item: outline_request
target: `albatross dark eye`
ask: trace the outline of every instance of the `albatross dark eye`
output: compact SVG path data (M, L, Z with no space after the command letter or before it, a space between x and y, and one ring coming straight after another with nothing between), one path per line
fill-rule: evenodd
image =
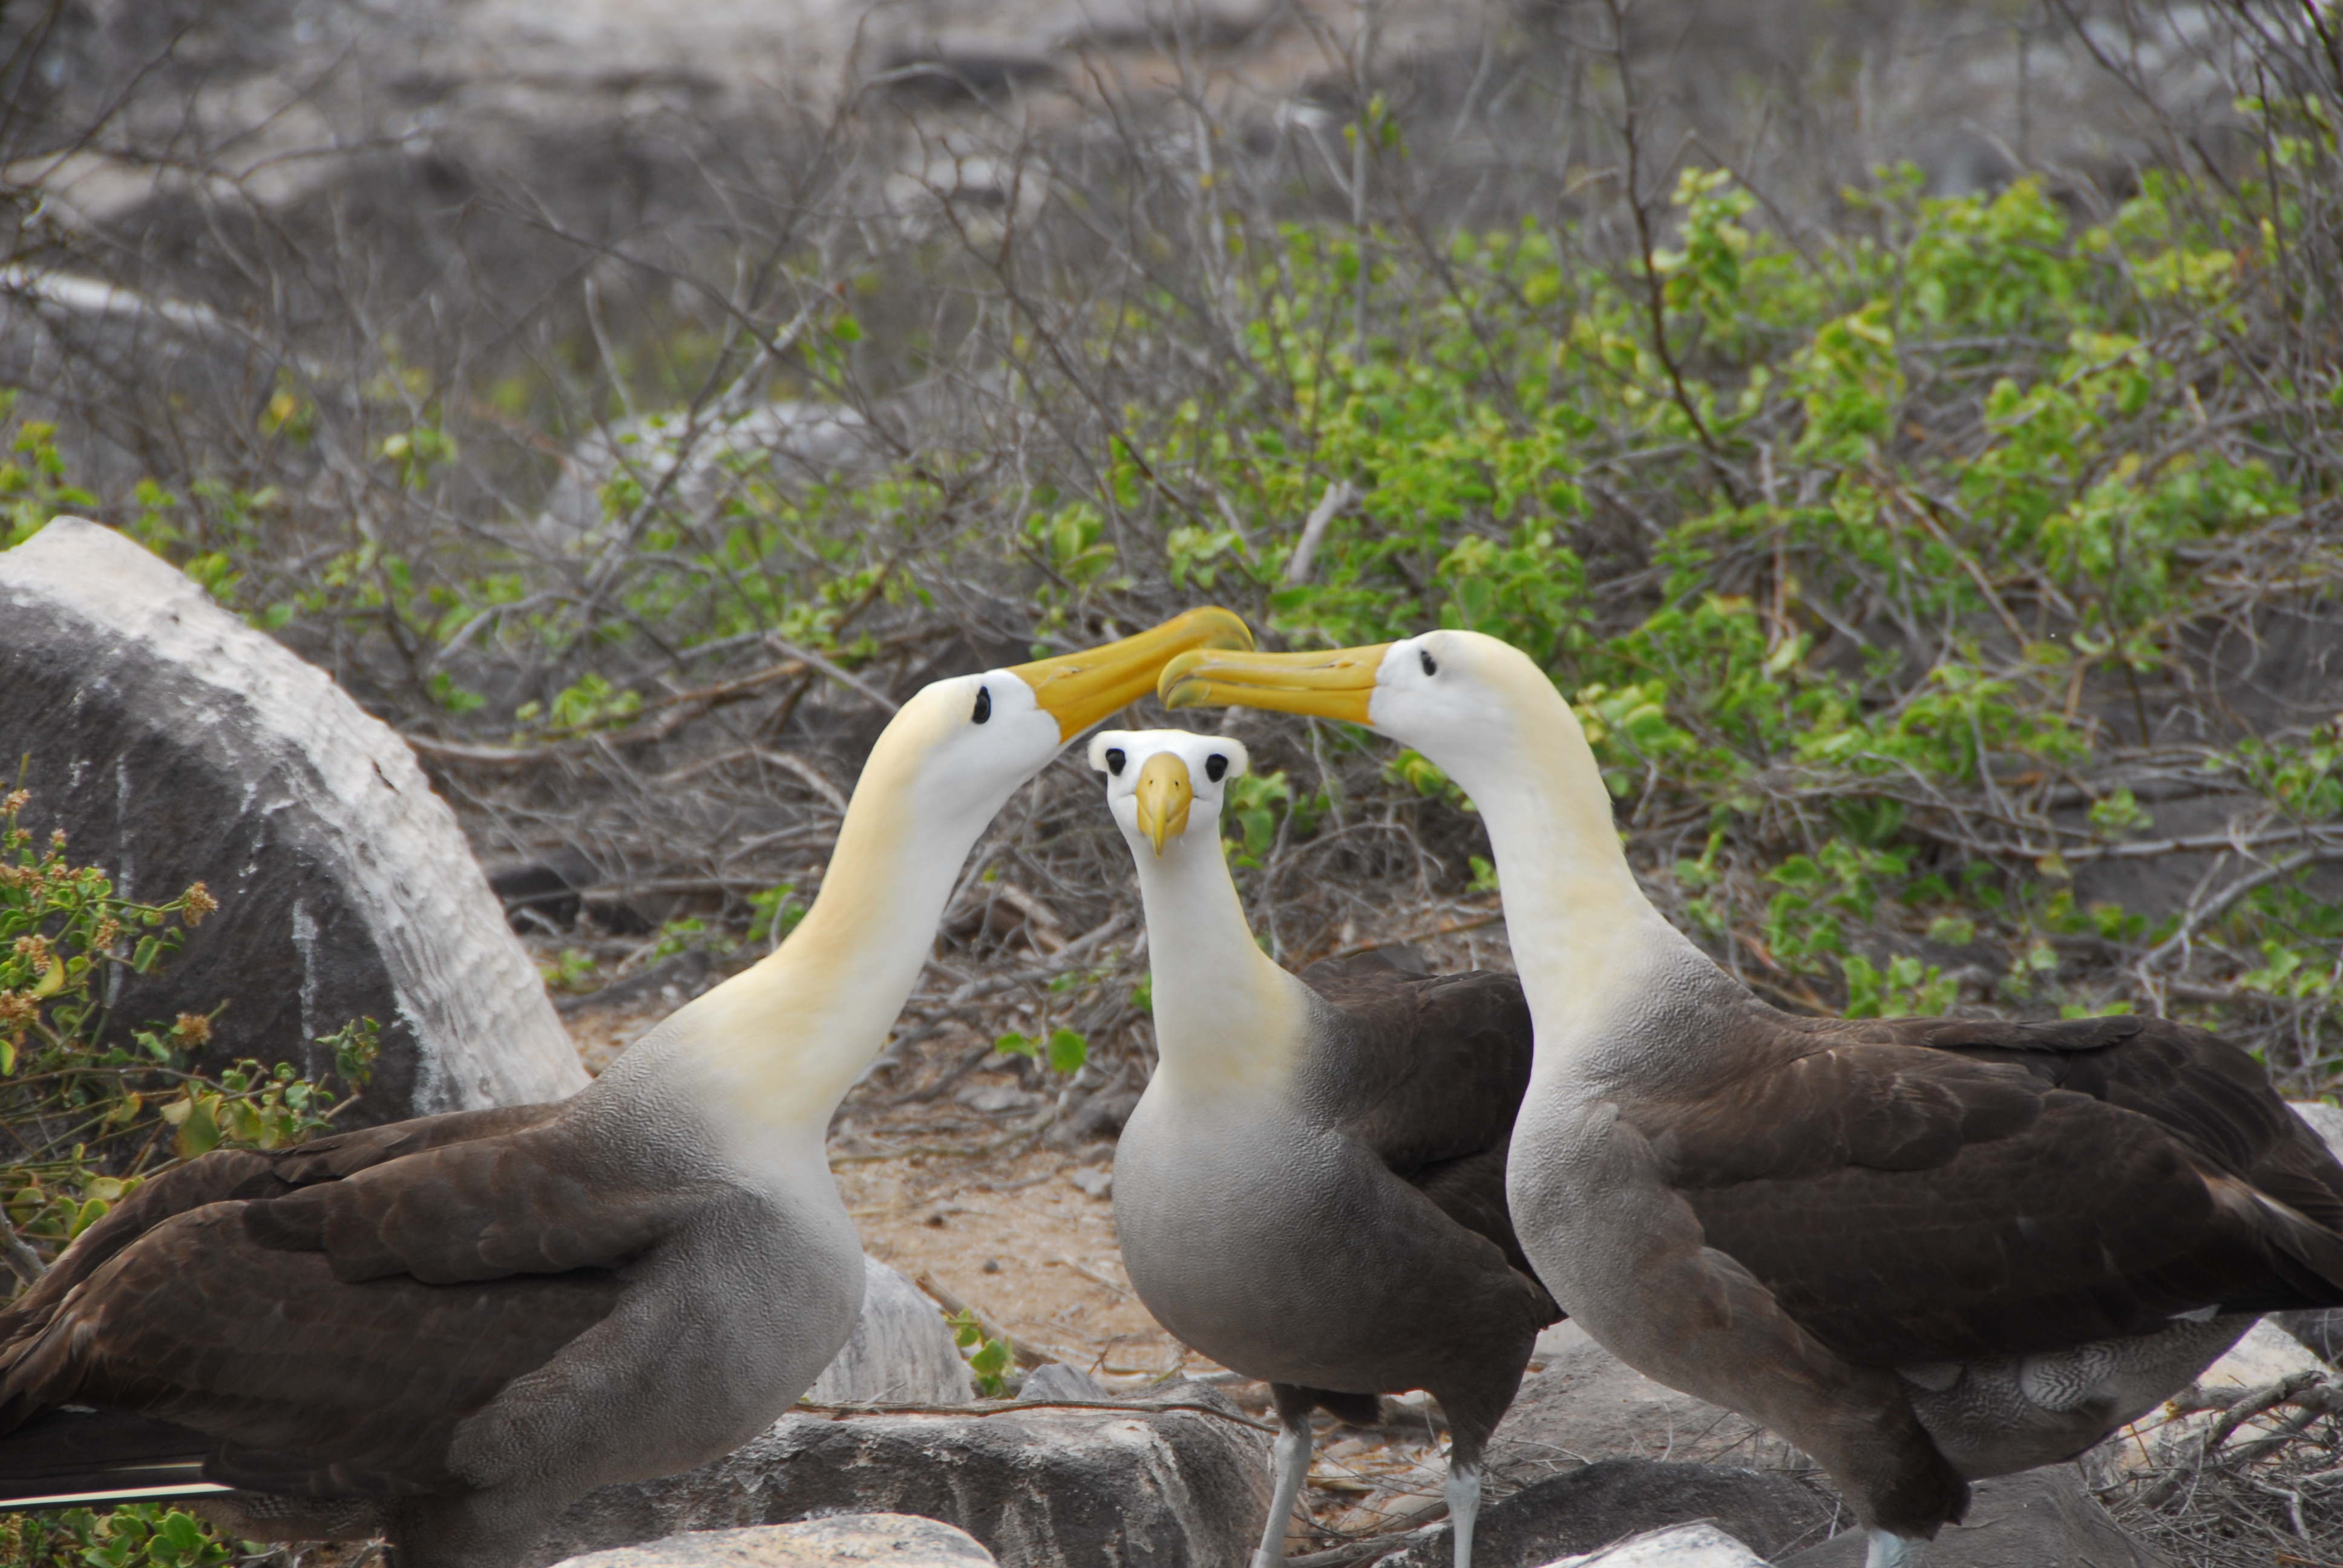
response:
M1222 779L1229 767L1228 758L1223 754L1215 753L1207 758L1205 770L1210 780L1216 783Z
M1120 748L1107 749L1105 756L1108 769L1111 774L1119 777L1123 770L1126 763L1126 753Z
M991 706L989 687L980 687L976 698L972 718L973 723L980 725L986 723L990 717Z
M1423 672L1426 677L1436 676L1438 667L1435 660L1429 651L1419 649L1420 663Z

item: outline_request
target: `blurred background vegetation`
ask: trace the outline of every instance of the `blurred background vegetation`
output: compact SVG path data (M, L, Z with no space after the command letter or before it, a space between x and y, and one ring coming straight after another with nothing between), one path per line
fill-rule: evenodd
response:
M1466 625L1530 648L1586 718L1654 896L1750 983L1792 1007L1867 1015L1980 1004L2029 1013L2172 1010L2252 1044L2296 1093L2328 1086L2343 975L2343 622L2336 602L2343 348L2337 15L2322 5L1708 8L1580 5L1438 14L1398 4L1169 9L1038 62L869 16L795 96L632 99L587 153L489 138L480 80L438 85L442 122L393 121L346 64L287 85L266 117L230 124L206 88L248 68L199 10L138 36L64 2L11 14L6 229L8 538L76 509L124 527L337 678L413 740L492 866L549 867L573 900L536 918L554 984L583 990L687 949L764 950L810 894L861 752L897 696L935 674L1086 642L1210 598L1295 647ZM1467 804L1429 765L1342 729L1231 718L1262 758L1233 827L1255 916L1288 960L1408 937L1502 962L1485 846ZM1006 816L970 869L942 959L886 1064L904 1090L935 1036L1078 1038L1112 1059L1146 1050L1121 852L1071 764ZM326 172L271 186L297 151Z

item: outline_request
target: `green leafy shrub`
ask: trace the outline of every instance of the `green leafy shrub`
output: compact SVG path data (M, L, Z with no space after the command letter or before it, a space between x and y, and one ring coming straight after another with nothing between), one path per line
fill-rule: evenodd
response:
M69 862L61 832L41 845L19 819L30 798L22 789L0 799L0 1129L10 1143L0 1167L0 1197L9 1226L10 1261L24 1280L154 1171L224 1144L266 1149L295 1143L328 1126L364 1084L378 1045L373 1020L359 1020L322 1041L335 1050L340 1091L303 1079L293 1067L242 1060L212 1073L198 1065L218 1011L182 1014L171 1023L126 1026L112 1017L106 1000L109 977L119 969L144 974L167 960L217 904L200 882L168 901L149 904L118 898L103 870Z
M222 1540L202 1518L164 1503L134 1503L100 1513L85 1508L0 1514L0 1563L14 1568L216 1568L243 1555L232 1543Z

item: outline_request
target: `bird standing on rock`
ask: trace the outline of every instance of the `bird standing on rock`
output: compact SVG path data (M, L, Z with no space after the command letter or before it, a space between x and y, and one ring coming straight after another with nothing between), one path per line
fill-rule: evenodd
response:
M2151 1017L2028 1023L1946 1018L1848 1020L1793 1016L1766 1005L1701 952L1647 902L1628 866L1602 776L1577 719L1543 671L1516 648L1478 633L1438 631L1385 645L1302 655L1182 655L1164 670L1166 705L1234 704L1361 722L1422 752L1469 794L1491 834L1513 948L1536 1025L1535 1066L1511 1150L1509 1207L1537 1273L1590 1336L1641 1372L1768 1425L1820 1462L1869 1533L1868 1568L1896 1568L1966 1510L1969 1482L2070 1458L2185 1386L2267 1311L2343 1305L2343 1169L2247 1053L2207 1032Z
M1540 1329L1561 1315L1522 1257L1503 1199L1505 1150L1530 1069L1530 1018L1517 980L1498 973L1413 976L1372 955L1287 973L1254 943L1224 859L1218 823L1226 790L1249 767L1245 748L1222 737L1158 730L1101 732L1089 753L1137 864L1146 915L1158 1066L1119 1141L1113 1183L1124 1265L1143 1304L1178 1339L1235 1371L1270 1382L1280 1422L1274 1499L1253 1568L1273 1568L1311 1459L1313 1406L1361 1425L1379 1419L1378 1393L1427 1389L1440 1401L1451 1430L1449 1498L1455 1568L1470 1568L1483 1443L1513 1398Z
M1203 608L1102 648L932 683L906 701L876 742L845 816L819 898L779 950L662 1021L585 1091L560 1103L454 1113L336 1135L277 1152L216 1151L149 1181L75 1241L0 1322L0 1480L15 1504L208 1490L221 1521L245 1536L315 1540L388 1532L407 1568L506 1568L524 1559L569 1503L597 1485L678 1473L730 1452L781 1415L846 1342L861 1305L862 1251L825 1162L824 1134L836 1106L874 1057L921 969L965 858L997 810L1084 728L1147 692L1165 658L1184 648L1251 646L1236 617ZM183 1477L198 1463L209 1485L139 1485L159 1469ZM102 1452L109 1420L125 1448Z

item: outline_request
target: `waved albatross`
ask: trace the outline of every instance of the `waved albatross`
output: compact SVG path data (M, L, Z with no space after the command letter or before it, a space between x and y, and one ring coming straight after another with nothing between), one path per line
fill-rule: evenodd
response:
M1765 1423L1817 1459L1869 1533L1869 1568L1899 1565L1966 1507L1967 1482L2069 1458L2185 1385L2267 1311L2343 1304L2343 1170L2245 1051L2204 1031L2148 1017L2023 1024L1948 1018L1846 1020L1791 1016L1765 1004L1705 956L1649 905L1628 866L1596 762L1572 710L1526 655L1482 634L1441 630L1386 645L1316 655L1182 655L1163 675L1170 706L1229 703L1353 719L1419 749L1469 793L1491 833L1513 950L1536 1025L1535 1059L1507 1171L1510 1209L1537 1273L1594 1340L1647 1375Z
M9 1486L15 1507L64 1493L186 1492L187 1471L236 1491L216 1501L224 1524L245 1535L305 1539L389 1532L408 1568L503 1568L523 1558L568 1503L596 1485L681 1472L738 1447L784 1412L846 1342L858 1316L864 1274L860 1243L825 1163L824 1135L834 1108L875 1055L922 967L965 857L999 808L1084 728L1144 693L1172 651L1251 642L1235 617L1205 608L1101 649L931 683L905 703L876 742L849 807L818 900L777 952L674 1013L579 1093L559 1103L446 1114L329 1137L278 1152L216 1151L150 1181L76 1241L0 1322L0 1427L19 1472L47 1467L37 1486ZM57 1463L87 1452L86 1421L59 1405L96 1406L126 1430L115 1462Z
M1224 859L1218 824L1225 789L1249 765L1241 743L1215 736L1157 730L1101 732L1089 749L1137 863L1147 926L1159 1066L1120 1138L1114 1172L1116 1221L1124 1264L1143 1304L1178 1339L1233 1370L1270 1382L1280 1421L1273 1503L1253 1568L1273 1568L1311 1459L1312 1407L1360 1425L1379 1420L1378 1393L1426 1388L1441 1402L1451 1429L1449 1499L1456 1568L1470 1568L1483 1443L1513 1400L1540 1329L1560 1315L1516 1243L1503 1199L1504 1154L1531 1067L1530 1016L1514 977L1485 972L1412 976L1371 955L1288 973L1254 944Z

